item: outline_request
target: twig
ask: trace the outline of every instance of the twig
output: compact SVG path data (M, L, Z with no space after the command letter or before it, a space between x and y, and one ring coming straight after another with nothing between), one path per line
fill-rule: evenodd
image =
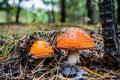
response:
M82 68L88 72L97 76L98 77L102 78L102 79L106 77L102 76L95 72L84 66L80 66L80 68Z
M63 80L75 80L72 78L66 78L62 76L56 75L52 75L55 77L59 78Z
M42 66L46 58L45 58L33 69L32 73L33 72L38 68Z
M57 68L54 68L40 76L39 78L35 79L36 80L41 80L42 77L45 77L43 76L53 71L54 70L55 70L59 67L55 67Z

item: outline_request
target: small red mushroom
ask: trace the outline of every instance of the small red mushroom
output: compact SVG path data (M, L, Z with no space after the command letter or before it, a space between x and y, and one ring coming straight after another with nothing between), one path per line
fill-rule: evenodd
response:
M39 40L34 43L33 44L31 48L30 49L30 54L33 54L33 57L38 58L51 57L53 56L54 52L54 51L51 45L47 42L43 40Z
M66 30L66 32L60 34L58 38L57 37L56 46L58 49L69 49L68 54L68 62L70 62L72 64L76 64L78 62L79 63L80 62L79 59L79 50L82 49L86 49L93 48L95 45L93 40L89 35L79 28L70 28Z

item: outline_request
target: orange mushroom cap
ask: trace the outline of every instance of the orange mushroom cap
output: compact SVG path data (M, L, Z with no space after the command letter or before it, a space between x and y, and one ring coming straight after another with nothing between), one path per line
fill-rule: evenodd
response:
M59 37L57 39L56 44L57 48L66 49L82 49L91 48L95 46L93 39L86 33L82 30L79 28L70 28L68 29L67 30L67 31L63 33L61 33Z
M54 51L51 45L47 42L43 40L39 40L34 43L33 44L31 48L30 49L30 53L34 54L33 55L33 57L39 58L48 57L52 57L54 53Z

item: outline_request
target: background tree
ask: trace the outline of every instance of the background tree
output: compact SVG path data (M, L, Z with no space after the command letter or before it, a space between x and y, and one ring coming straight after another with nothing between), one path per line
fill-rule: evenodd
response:
M52 17L52 23L56 22L55 21L55 16L54 5L55 4L53 0L51 0L52 9L51 13Z
M8 14L6 16L6 20L8 23L10 12L10 5L8 4L8 0L2 0L4 1L0 2L0 11L4 11Z
M55 1L51 0L52 10L51 11L52 19L52 23L56 22L55 21L55 17L54 6L54 2Z
M66 0L67 5L66 3L65 6L66 4L66 13L67 11L66 16L66 22L82 22L83 20L83 18L87 16L87 11L85 7L86 6L85 3L86 5L86 0L79 0L81 1L77 0Z
M56 3L54 0L42 0L42 1L46 6L50 6L51 4L51 9L48 9L46 12L48 16L48 22L50 23L54 23L55 21L55 12L54 7Z
M92 0L86 0L86 6L88 15L88 19L89 17L90 21L88 21L88 24L93 24L94 22L94 11L92 3Z
M19 18L21 9L20 4L22 1L23 0L19 0L18 6L17 6L16 19L15 23L19 23Z
M61 2L61 22L65 22L66 20L66 5L65 7L66 3L65 4L66 0L60 0Z
M117 14L117 23L120 24L120 0L117 0L118 5Z
M47 13L48 21L49 24L51 21L51 14L49 8L46 13ZM50 2L47 0L42 0L43 3L47 6L49 6Z
M0 2L0 10L3 10L8 11L9 9L9 5L7 0L2 0L4 1Z

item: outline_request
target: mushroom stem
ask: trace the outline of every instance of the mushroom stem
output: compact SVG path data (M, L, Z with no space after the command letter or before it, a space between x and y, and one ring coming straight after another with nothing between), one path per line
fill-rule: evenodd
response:
M75 64L80 62L79 57L79 50L69 50L68 55L68 61L69 63L74 65Z

